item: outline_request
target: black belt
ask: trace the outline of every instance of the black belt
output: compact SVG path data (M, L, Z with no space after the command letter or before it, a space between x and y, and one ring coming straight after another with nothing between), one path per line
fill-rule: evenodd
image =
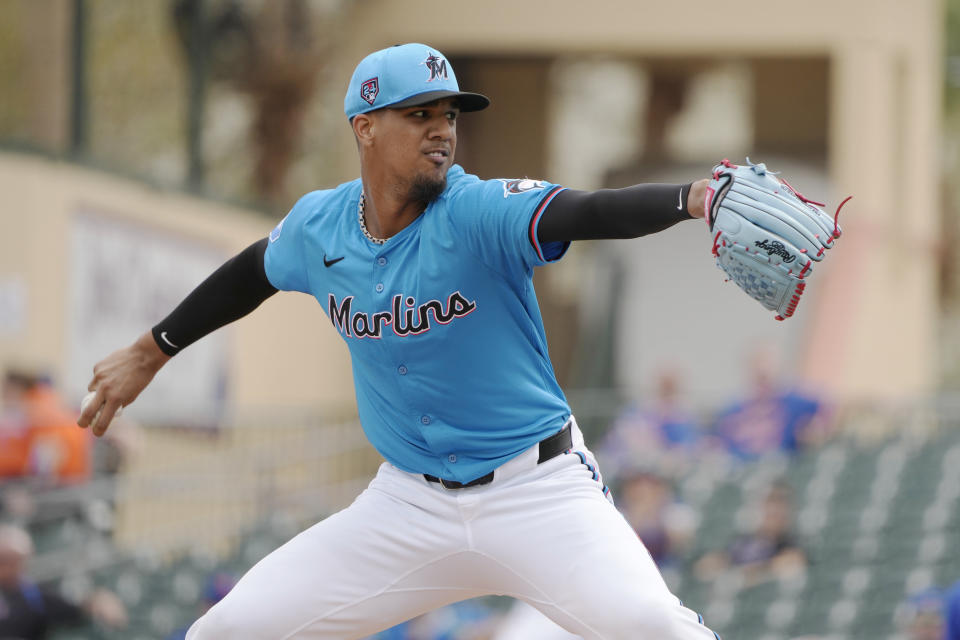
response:
M538 464L542 463L572 448L572 432L569 422L558 432L538 442L539 451ZM447 489L459 489L487 484L493 481L495 472L491 471L487 474L466 483L444 479L428 474L423 474L426 480L440 484Z

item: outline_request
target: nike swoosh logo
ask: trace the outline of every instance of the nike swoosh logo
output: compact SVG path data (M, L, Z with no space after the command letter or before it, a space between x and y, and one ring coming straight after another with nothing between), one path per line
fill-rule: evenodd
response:
M165 331L163 331L160 335L161 339L165 342L171 347L179 349L179 347L171 342L167 337Z
M682 210L683 206L682 205L682 187L680 191L678 194L678 204L677 208L678 210Z
M323 262L324 262L325 267L330 267L345 258L345 256L344 256L330 260L327 259L326 254L324 254Z

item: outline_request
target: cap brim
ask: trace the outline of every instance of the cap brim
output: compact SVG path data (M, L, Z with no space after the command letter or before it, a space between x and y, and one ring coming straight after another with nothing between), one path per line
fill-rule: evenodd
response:
M444 90L421 93L410 97L404 100L384 106L387 108L402 108L421 105L444 98L452 97L457 99L459 104L459 108L461 112L469 112L482 110L489 106L490 102L489 98L481 94L466 92L459 92Z

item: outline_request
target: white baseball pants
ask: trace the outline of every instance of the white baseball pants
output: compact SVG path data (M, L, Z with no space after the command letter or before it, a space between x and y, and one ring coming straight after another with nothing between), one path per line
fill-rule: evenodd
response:
M507 595L529 603L569 631L590 640L718 640L696 613L683 607L669 591L645 547L605 494L593 455L584 447L582 435L573 423L573 450L537 465L537 445L497 469L491 484L450 490L384 462L368 488L349 507L306 530L257 563L223 600L190 627L186 640L270 640L301 639L348 640L362 638L446 604L483 595Z

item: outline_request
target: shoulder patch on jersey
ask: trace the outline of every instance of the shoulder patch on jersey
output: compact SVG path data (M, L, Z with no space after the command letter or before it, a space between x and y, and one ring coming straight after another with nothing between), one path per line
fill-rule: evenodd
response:
M503 184L504 198L508 197L509 195L520 194L528 191L544 189L547 185L545 181L525 178L523 179L497 179Z
M283 225L287 217L284 217L269 234L269 242L272 243L276 241L279 237L281 233Z

